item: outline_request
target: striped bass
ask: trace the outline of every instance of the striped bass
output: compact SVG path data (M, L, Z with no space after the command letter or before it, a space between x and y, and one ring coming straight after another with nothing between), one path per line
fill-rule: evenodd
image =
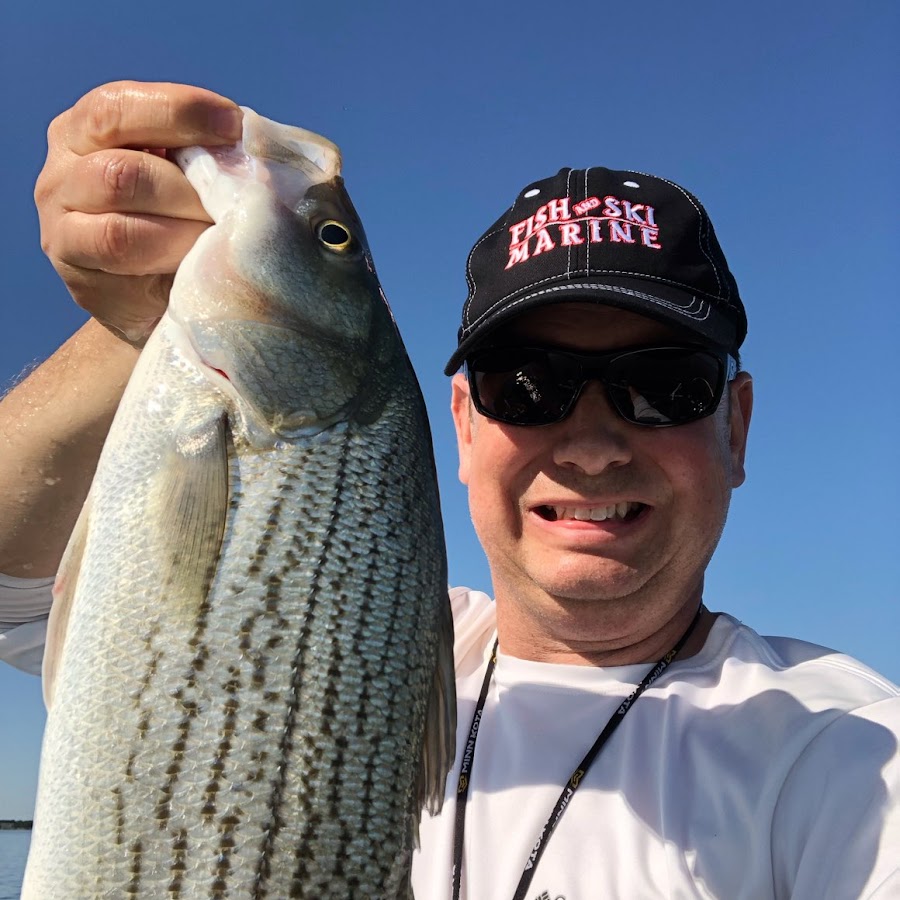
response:
M243 139L235 147L178 151L177 158L215 223L202 235L177 271L168 310L146 344L118 411L57 578L44 667L48 711L33 837L22 897L32 900L83 900L87 898L408 898L411 856L421 810L438 811L455 748L455 694L444 544L430 438L422 396L377 279L362 227L342 184L339 148L315 134L269 121L245 109Z

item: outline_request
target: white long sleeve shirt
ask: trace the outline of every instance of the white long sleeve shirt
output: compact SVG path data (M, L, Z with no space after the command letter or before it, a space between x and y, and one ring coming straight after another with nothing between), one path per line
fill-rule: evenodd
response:
M674 664L637 700L579 785L535 870L527 900L573 900L673 898L840 900L900 898L900 692L896 686L850 657L798 640L762 637L728 615L719 615L700 654ZM536 663L503 655L502 646L480 724L467 803L461 897L467 900L511 900L529 854L567 780L612 714L649 670L648 665L601 668ZM414 863L415 897L430 900L449 900L457 780L475 705L496 634L493 605L484 594L458 589L450 592L454 610L459 718L456 767L448 781L446 802L439 817L422 816L420 852Z

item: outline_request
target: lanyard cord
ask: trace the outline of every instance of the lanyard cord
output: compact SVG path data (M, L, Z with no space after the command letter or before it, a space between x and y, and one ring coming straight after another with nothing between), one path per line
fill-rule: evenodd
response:
M531 883L535 869L553 832L585 774L637 698L660 677L687 642L699 621L704 607L700 605L690 625L672 649L657 662L635 689L619 706L607 723L584 758L569 778L529 856L512 900L523 900ZM474 751L482 715L497 659L498 641L494 642L464 751L457 791L453 865L451 874L453 900L459 900L460 892L466 806L474 759Z

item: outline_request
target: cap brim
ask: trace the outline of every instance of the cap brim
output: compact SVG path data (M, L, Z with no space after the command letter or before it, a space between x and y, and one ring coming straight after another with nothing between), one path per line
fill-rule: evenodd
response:
M732 352L743 337L733 319L707 298L661 283L652 285L652 292L648 292L648 282L639 279L606 277L602 279L566 281L522 293L494 304L488 312L474 321L466 331L444 369L445 374L452 375L458 370L469 353L486 342L497 328L525 312L542 306L568 302L593 302L634 312L660 321L686 332L687 336Z

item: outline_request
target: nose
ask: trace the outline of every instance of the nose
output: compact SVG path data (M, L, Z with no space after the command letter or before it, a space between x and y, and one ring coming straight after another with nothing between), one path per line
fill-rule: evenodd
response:
M589 475L601 474L606 468L626 465L632 459L632 450L629 436L630 426L612 407L604 387L597 381L589 381L584 387L571 413L561 422L551 427L558 430L553 449L554 462L559 466L576 468Z

